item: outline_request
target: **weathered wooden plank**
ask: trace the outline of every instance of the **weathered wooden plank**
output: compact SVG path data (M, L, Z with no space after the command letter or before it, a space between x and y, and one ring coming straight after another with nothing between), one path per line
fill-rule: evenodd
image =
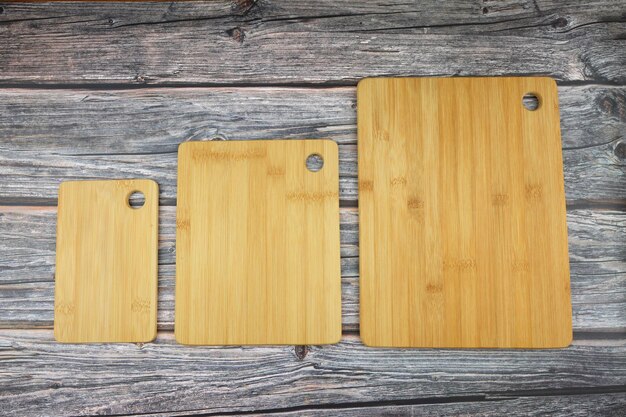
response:
M576 331L597 331L620 332L626 331L626 212L616 211L597 211L580 209L568 211L569 244L574 325ZM0 212L0 270L0 327L51 327L53 322L55 231L56 207L1 207ZM341 244L343 328L347 331L358 330L358 220L357 209L344 207L341 211ZM175 265L175 207L162 207L160 212L159 285L158 321L160 329L173 329Z
M0 42L3 46L0 56L0 83L15 84L25 82L48 83L115 83L136 84L217 83L354 83L360 78L378 75L463 75L548 74L560 80L578 81L585 80L619 83L625 82L626 51L623 47L623 9L618 2L608 0L571 4L551 0L461 1L429 1L409 2L398 0L365 4L344 1L291 2L284 0L239 0L214 2L130 4L120 7L117 3L83 4L78 3L40 4L5 4L0 15Z
M567 349L518 351L504 350L397 350L368 348L361 345L355 336L345 336L340 344L321 347L188 347L176 344L171 333L160 333L155 343L141 344L68 345L56 343L50 330L0 330L0 408L6 416L16 416L156 413L164 410L214 413L286 408L316 405L432 398L516 396L515 392L529 392L546 389L584 392L585 387L610 390L623 385L626 378L626 347L623 340L604 340L602 346L577 342Z
M162 204L175 204L176 147L179 142L219 136L231 139L329 137L341 143L341 197L344 205L356 205L356 140L354 88L204 88L213 85L354 85L360 77L378 75L551 75L564 82L560 91L567 196L571 207L581 207L579 200L607 201L615 208L626 200L626 88L576 85L582 83L625 84L624 4L609 0L565 4L554 0L392 1L360 4L345 0L306 2L236 0L231 2L1 4L0 14L0 86L31 87L36 84L86 85L86 90L0 90L0 204L54 204L60 180L135 176L156 178L163 185ZM570 349L555 351L515 351L384 350L364 348L352 334L337 346L302 348L190 348L176 345L170 332L161 333L155 345L62 345L54 343L51 330L0 330L0 415L38 415L164 413L190 414L293 410L289 415L507 414L622 415L626 411L624 394L548 396L586 392L623 391L626 387L626 257L624 211L571 210L568 216L576 340ZM1 207L0 216L0 327L50 327L52 323L55 216L54 207ZM355 209L342 210L342 250L344 331L358 330L358 227ZM159 322L162 329L172 329L174 270L174 208L164 207L161 214ZM147 85L195 85L203 88L112 90L114 86L138 87ZM463 399L474 401L455 404L418 404ZM359 408L381 401L385 406Z
M224 88L115 90L111 91L67 90L36 91L17 89L0 90L0 114L9 115L0 119L0 171L4 175L0 185L0 203L50 203L55 202L59 181L73 179L147 177L160 182L162 204L174 204L176 192L177 145L184 141L219 137L231 139L308 138L330 138L340 143L340 197L343 203L356 204L357 192L356 116L355 89L350 87L323 89L291 88ZM626 198L626 87L566 86L559 88L562 124L565 185L568 200L612 200Z
M335 408L328 406L317 409L313 406L295 411L281 412L280 417L323 417L340 415L346 417L392 416L396 417L437 416L451 416L456 415L468 417L497 417L501 416L516 417L541 416L586 417L591 415L601 417L622 417L626 411L626 392L613 393L530 397L514 398L501 398L494 396L485 401L462 401L451 403L435 403L404 405L397 405L359 406ZM259 412L245 415L254 417L273 416L273 413ZM145 417L157 417L159 414L152 414ZM175 413L169 416L183 415ZM185 413L184 415L193 415L193 413Z

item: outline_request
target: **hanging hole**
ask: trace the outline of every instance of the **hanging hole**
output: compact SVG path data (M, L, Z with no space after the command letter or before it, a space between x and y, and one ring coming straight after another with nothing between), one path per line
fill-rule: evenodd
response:
M321 155L317 154L312 154L307 157L306 162L306 166L309 171L313 172L317 172L321 170L323 166L323 159Z
M128 197L128 204L131 208L138 209L142 207L144 205L145 201L145 197L143 193L139 191L133 191Z
M522 99L522 103L525 108L530 111L534 111L538 109L540 104L540 101L538 96L534 93L528 93L524 95Z

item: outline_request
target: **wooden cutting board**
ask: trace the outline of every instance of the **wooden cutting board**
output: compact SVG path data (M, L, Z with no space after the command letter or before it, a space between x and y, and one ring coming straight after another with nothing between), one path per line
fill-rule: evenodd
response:
M230 345L257 344L326 344L338 342L341 336L341 300L337 144L328 140L271 140L267 141L224 141L190 142L179 145L179 160L177 224L175 331L176 340L183 344ZM311 154L323 157L323 167L317 173L307 170L306 161Z
M566 217L557 90L555 82L548 78L384 78L362 80L358 86L358 142L360 242L360 330L364 343L374 346L476 348L546 348L567 346L572 340L572 325ZM539 107L532 112L523 106L522 97L531 92L539 99Z
M158 184L150 180L113 180L109 181L79 181L65 182L60 185L58 204L54 333L57 341L73 343L90 342L148 342L156 337L158 235ZM143 206L136 208L129 206L129 196L135 192L141 192L146 197Z

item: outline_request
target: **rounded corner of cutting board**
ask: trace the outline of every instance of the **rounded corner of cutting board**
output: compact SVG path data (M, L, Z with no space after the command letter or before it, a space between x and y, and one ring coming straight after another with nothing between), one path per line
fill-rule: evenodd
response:
M194 142L190 141L184 141L186 142L181 142L178 146L177 151L179 160L182 156L183 156L187 155L191 150L191 149L194 144Z
M561 347L566 348L572 345L573 341L573 331L570 331L570 332L565 340L564 339L563 346Z
M55 324L53 330L53 334L54 340L58 343L66 343L66 341L61 335L58 329L55 320Z
M545 77L536 77L540 80L545 83L556 93L557 89L557 83L556 79L553 78L548 76L543 76Z
M324 138L326 139L320 139L325 145L330 146L333 150L338 152L338 144L335 140L328 138Z
M326 340L322 343L320 344L329 345L334 345L340 343L342 338L342 332L341 327L340 325L339 331L336 331L331 334L329 334Z
M66 180L59 183L58 190L59 196L60 196L62 191L64 192L70 185L73 182L69 181Z
M141 181L147 184L148 184L149 187L158 192L159 188L159 185L157 181L153 179L148 178L146 179L142 179Z
M570 347L573 342L573 332L570 332L564 339L559 342L558 341L554 347L557 348L562 349Z
M357 93L363 88L365 88L370 84L378 78L375 77L368 77L360 79L357 83Z
M157 328L156 323L155 323L150 332L145 337L137 338L139 339L133 342L136 343L150 343L155 341L157 337L158 331L157 333Z

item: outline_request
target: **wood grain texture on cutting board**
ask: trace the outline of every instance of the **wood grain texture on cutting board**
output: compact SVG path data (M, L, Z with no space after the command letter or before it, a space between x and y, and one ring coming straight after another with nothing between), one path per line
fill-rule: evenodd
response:
M177 341L186 344L224 345L259 344L325 344L338 342L341 336L341 300L338 177L338 149L335 142L327 140L265 140L261 141L219 141L189 142L179 145L179 159L177 225L175 331ZM306 164L307 156L319 154L324 160L322 169L316 172L308 171Z
M360 331L364 343L374 346L416 347L456 347L543 348L567 346L572 339L572 328L567 233L557 90L555 82L548 78L377 78L361 80L357 88L360 245ZM522 99L527 92L539 97L539 107L532 112L523 106Z
M70 343L93 342L148 342L156 337L158 242L158 184L150 180L111 180L107 181L74 181L62 183L59 188L55 285L55 303L54 332L56 340ZM129 206L129 196L134 192L141 192L146 199L142 207Z

